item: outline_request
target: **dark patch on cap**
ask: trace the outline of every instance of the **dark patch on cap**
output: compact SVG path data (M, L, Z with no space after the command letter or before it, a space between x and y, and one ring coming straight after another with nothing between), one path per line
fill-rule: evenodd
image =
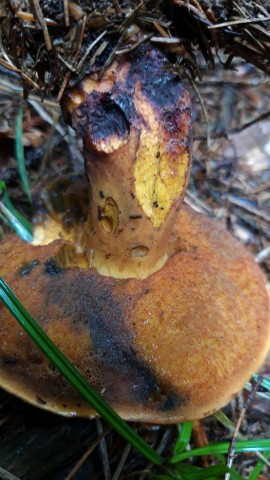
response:
M186 405L187 404L189 400L187 394L182 396L181 397L181 403L179 400L179 395L177 395L174 391L170 391L172 392L168 393L163 403L160 407L160 411L162 411L164 412L173 410L182 405ZM186 398L185 402L184 399L184 398Z
M133 339L132 334L124 325L122 312L119 306L114 304L114 301L108 291L104 290L99 295L98 303L94 300L91 305L88 314L89 327L94 351L97 358L104 366L103 368L114 370L113 376L118 377L119 389L121 384L128 384L133 385L133 394L137 400L146 405L152 392L158 391L157 381L154 374L149 367L137 357L133 349ZM113 319L111 314L112 310L112 306L111 301L114 305L113 310Z
M13 365L18 363L18 359L16 357L12 357L13 356L9 357L4 357L3 359L3 363L6 364Z
M130 215L129 218L132 219L141 219L142 217L142 215Z
M49 275L50 276L56 276L62 273L63 271L63 270L57 263L54 257L52 257L44 263L44 265L45 273Z
M103 199L105 198L104 192L103 191L99 191L100 198Z
M175 391L168 389L168 385L160 384L158 389L151 393L149 399L151 403L158 411L163 412L170 411L175 409L182 405L187 404L188 398L187 400L187 395L181 397L181 401L179 395Z
M47 402L38 396L36 397L37 403L39 403L41 405L46 405Z
M102 210L100 206L98 204L98 212L97 216L99 221L101 221L103 217L102 212Z
M23 265L19 271L19 275L24 276L26 276L30 274L32 270L38 266L39 265L39 261L36 259L31 262Z
M115 314L114 318L107 317L112 308L108 306L108 313L104 307L104 302L111 303L110 294L104 292L104 299L99 303L91 306L88 315L91 338L95 354L101 363L108 369L114 370L114 378L118 376L119 389L123 385L131 385L133 394L136 400L146 406L152 405L153 394L156 399L154 403L158 410L168 410L176 408L182 402L175 392L170 393L168 397L164 397L159 381L155 373L136 353L134 349L134 344L132 334L127 328L124 323L121 309L115 305L114 310ZM169 385L166 390L171 390Z
M102 386L105 390L104 397L117 405L127 402L127 404L138 403L155 410L166 411L172 410L188 401L185 395L180 396L168 382L160 381L158 376L146 362L141 358L135 343L133 333L128 327L127 313L132 298L127 297L125 306L121 304L114 294L114 289L117 288L115 280L101 276L94 271L77 271L77 276L71 278L67 275L61 278L61 283L56 278L47 300L48 304L54 304L61 305L61 318L74 318L74 328L80 330L87 320L89 327L89 334L91 338L92 351L98 371L104 372L104 383L102 379ZM85 369L89 370L86 364Z

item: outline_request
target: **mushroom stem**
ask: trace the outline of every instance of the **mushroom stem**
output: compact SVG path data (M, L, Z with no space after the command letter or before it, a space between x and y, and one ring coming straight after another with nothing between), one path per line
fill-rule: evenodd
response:
M94 75L85 79L76 91L69 91L63 109L70 123L83 136L86 172L91 186L90 193L90 213L85 234L87 249L92 251L92 266L102 274L120 278L144 278L161 268L166 261L169 238L180 209L187 184L190 161L190 104L188 94L175 74L168 69L168 65L162 54L156 50L145 50L143 54L114 62L101 81Z

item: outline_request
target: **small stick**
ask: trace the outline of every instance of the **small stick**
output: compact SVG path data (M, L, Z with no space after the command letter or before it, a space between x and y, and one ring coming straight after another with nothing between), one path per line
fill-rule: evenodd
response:
M230 26L233 25L247 24L252 23L256 23L268 21L270 20L270 16L267 16L267 17L256 19L240 19L232 21L224 22L219 24L208 26L208 29L213 29Z
M16 11L18 12L15 12L17 17L23 20L30 22L36 22L34 15L28 12L20 11ZM44 22L45 22L47 26L56 26L58 25L56 21L49 18L44 17Z
M95 45L106 35L107 31L108 30L104 30L89 46L86 51L84 55L79 62L75 68L77 73L78 72L79 72L83 65L87 57Z
M98 436L94 442L86 451L73 468L65 478L65 480L72 480L72 479L79 469L93 451L99 444L104 437L108 434L111 429L109 426L108 428L102 431Z
M245 204L243 200L235 198L233 195L228 195L228 201L234 205L244 210L253 215L254 215L267 222L270 222L270 216L256 208L253 207Z
M162 37L154 36L151 38L151 42L157 43L168 44L180 44L180 40L179 38L169 37Z
M65 25L68 27L70 25L69 10L68 4L68 0L63 0L64 14Z
M127 444L124 449L123 453L115 471L114 476L113 474L112 480L118 480L120 476L127 458L132 446L129 444Z
M120 6L118 0L113 0L113 3L117 12L118 13L122 13L121 7Z
M110 464L109 462L107 448L106 442L104 436L103 436L100 442L100 447L102 458L103 467L104 475L104 480L111 480ZM100 419L96 419L97 424L97 428L99 435L104 431L102 423Z
M261 383L261 378L255 385L247 400L246 404L243 407L238 419L232 439L231 439L229 448L227 456L227 462L226 464L228 468L231 468L233 461L235 457L235 446L239 432L240 427L247 410L255 395L255 394L259 387ZM225 479L223 480L229 480L230 478L230 472L229 472L225 474Z
M43 16L43 13L39 3L39 0L31 0L31 2L33 5L37 19L38 20L43 31L45 41L46 45L48 51L52 50L52 45L47 25Z

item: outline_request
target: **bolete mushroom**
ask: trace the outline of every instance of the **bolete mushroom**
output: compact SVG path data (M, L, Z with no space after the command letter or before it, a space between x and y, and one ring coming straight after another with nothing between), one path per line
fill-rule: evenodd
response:
M0 273L55 343L99 392L124 419L158 423L171 423L205 417L227 403L262 364L270 344L269 301L263 275L247 251L215 222L182 205L189 173L191 140L190 123L191 114L188 94L160 51L145 47L139 54L133 53L114 62L100 80L95 74L83 79L77 87L67 91L62 106L66 119L83 136L86 174L89 180L89 213L86 219L81 210L67 222L67 213L49 216L36 226L34 244L26 244L12 234L0 243ZM0 379L2 387L33 404L49 410L67 415L96 416L94 412L65 381L16 323L9 312L1 304L0 327ZM66 185L63 196L75 198L77 207L85 196L85 187Z

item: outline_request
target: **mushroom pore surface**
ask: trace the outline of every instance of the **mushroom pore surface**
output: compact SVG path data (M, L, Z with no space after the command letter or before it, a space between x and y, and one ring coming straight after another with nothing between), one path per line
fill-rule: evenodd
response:
M269 300L262 273L246 250L216 223L185 207L180 210L188 179L190 152L190 106L188 94L159 51L146 49L113 64L100 80L94 75L84 79L78 87L68 92L62 106L67 119L83 137L86 173L91 187L82 182L60 180L61 195L76 208L61 207L36 226L34 244L26 244L13 234L0 242L0 273L49 336L94 387L124 419L154 423L171 423L201 418L210 414L224 405L238 392L265 358L270 343ZM96 416L94 412L61 376L26 335L6 308L0 304L0 377L3 388L42 408L66 415Z

